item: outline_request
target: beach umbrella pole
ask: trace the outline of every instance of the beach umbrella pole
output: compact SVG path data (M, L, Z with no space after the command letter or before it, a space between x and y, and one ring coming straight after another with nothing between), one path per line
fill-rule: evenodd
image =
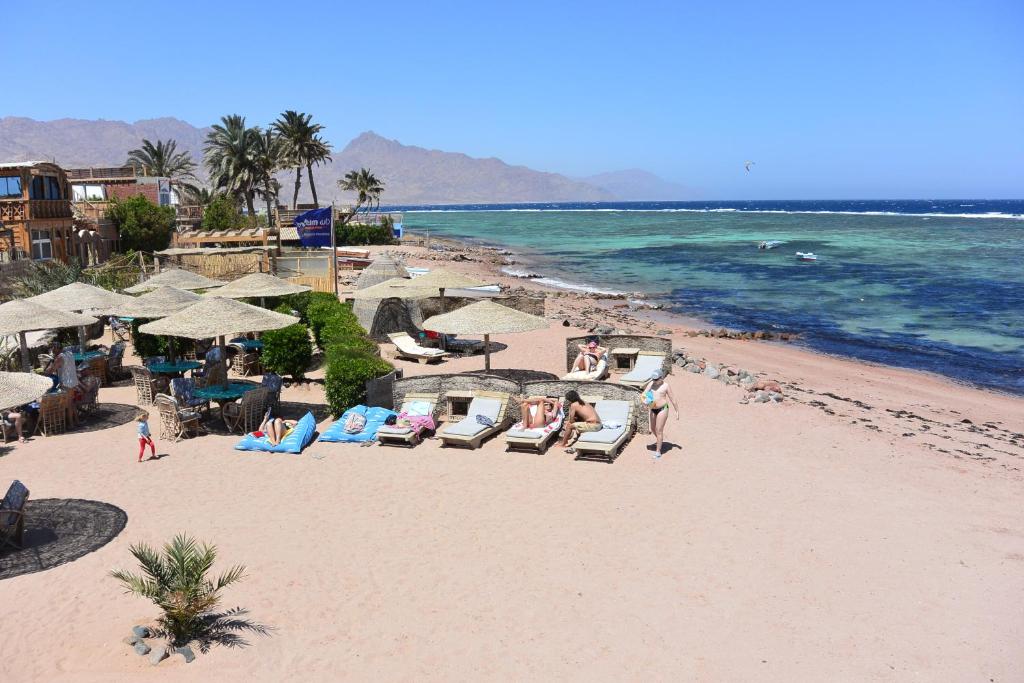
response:
M446 290L443 288L439 288L441 313L442 315L447 312L446 309L446 303L444 294ZM446 334L442 332L440 335L440 347L442 351L446 351Z
M227 360L225 342L225 337L222 335L218 337L218 343L220 351L221 362L224 367L224 374L223 372L224 382L223 386L226 390L228 386L228 372L229 366Z
M28 346L25 332L19 332L18 336L19 340L20 350L23 368L24 372L32 372L31 364Z
M87 338L87 334L85 326L78 326L78 336L79 340L80 352L84 354L86 351Z
M485 371L490 371L490 355L489 334L483 334L484 339L485 361Z

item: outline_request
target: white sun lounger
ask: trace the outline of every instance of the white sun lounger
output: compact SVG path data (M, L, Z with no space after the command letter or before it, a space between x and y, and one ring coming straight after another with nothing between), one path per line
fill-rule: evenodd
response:
M664 367L665 355L660 353L647 352L641 351L638 356L633 370L619 378L619 383L631 386L642 387L650 380L651 376L654 371L662 371Z
M467 411L467 416L459 422L447 425L437 432L437 437L441 439L443 446L460 446L475 449L488 437L501 431L506 425L505 413L509 397L509 393L485 391L475 391ZM477 421L477 415L482 415L491 419L495 425L489 427Z
M613 462L621 448L629 439L633 431L632 421L634 405L632 401L610 400L600 400L593 405L604 427L600 431L583 433L574 445L578 459L599 459ZM613 428L608 425L618 425Z
M428 348L421 346L406 332L388 334L389 339L394 343L398 356L417 361L423 364L428 363L432 360L439 360L448 355L447 352L437 349Z
M505 433L506 450L535 451L541 454L545 453L553 440L560 432L564 421L564 410L560 408L555 421L545 427L524 429L520 421Z
M608 369L608 356L605 354L600 358L598 363L593 370L589 372L582 370L578 370L570 372L563 376L561 380L585 380L594 381L603 379L607 375Z
M377 430L376 440L382 445L386 445L412 447L418 444L422 439L421 432L407 426L403 427L382 425ZM439 399L438 393L410 393L405 396L402 404L397 412L413 415L433 415Z

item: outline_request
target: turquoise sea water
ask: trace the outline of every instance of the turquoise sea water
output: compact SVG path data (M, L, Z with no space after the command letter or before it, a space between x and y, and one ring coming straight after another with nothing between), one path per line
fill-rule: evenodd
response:
M935 372L974 384L1024 395L1024 221L1012 213L982 216L968 208L910 214L872 211L870 206L846 213L739 210L725 206L711 210L671 209L652 204L653 210L555 207L542 210L484 210L406 212L405 229L505 246L516 252L520 263L509 268L535 271L558 284L626 292L643 291L670 304L673 309L729 328L790 330L802 333L805 344L825 352ZM802 263L793 256L797 251L817 253L818 262ZM782 240L782 246L765 252L756 248L761 240Z

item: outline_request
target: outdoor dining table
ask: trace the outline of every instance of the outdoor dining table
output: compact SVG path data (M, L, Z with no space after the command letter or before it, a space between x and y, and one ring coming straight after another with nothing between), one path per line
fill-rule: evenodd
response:
M80 363L95 358L107 355L102 351L94 350L95 351L79 352L72 353L75 363Z
M223 417L223 406L227 403L234 401L240 398L249 391L259 388L260 385L248 382L231 382L226 386L219 384L195 389L193 393L194 397L215 402L220 406L221 417Z
M201 362L189 360L181 360L174 362L163 362L153 363L147 366L151 373L169 375L182 375L184 372L197 369L203 366Z
M261 351L264 347L264 343L262 340L254 339L234 339L229 342L229 344L241 346L246 352Z

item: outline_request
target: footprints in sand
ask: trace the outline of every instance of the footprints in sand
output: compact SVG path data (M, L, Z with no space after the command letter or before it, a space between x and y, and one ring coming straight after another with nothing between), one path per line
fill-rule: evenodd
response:
M789 400L818 409L827 415L848 419L850 423L878 433L904 439L914 439L916 443L938 453L956 458L997 464L1007 470L1019 471L1024 457L1024 435L1006 428L996 421L975 422L952 410L944 412L955 414L952 418L927 405L913 406L914 410L903 408L880 408L857 399L842 396L830 391L819 392L796 383L785 384Z

